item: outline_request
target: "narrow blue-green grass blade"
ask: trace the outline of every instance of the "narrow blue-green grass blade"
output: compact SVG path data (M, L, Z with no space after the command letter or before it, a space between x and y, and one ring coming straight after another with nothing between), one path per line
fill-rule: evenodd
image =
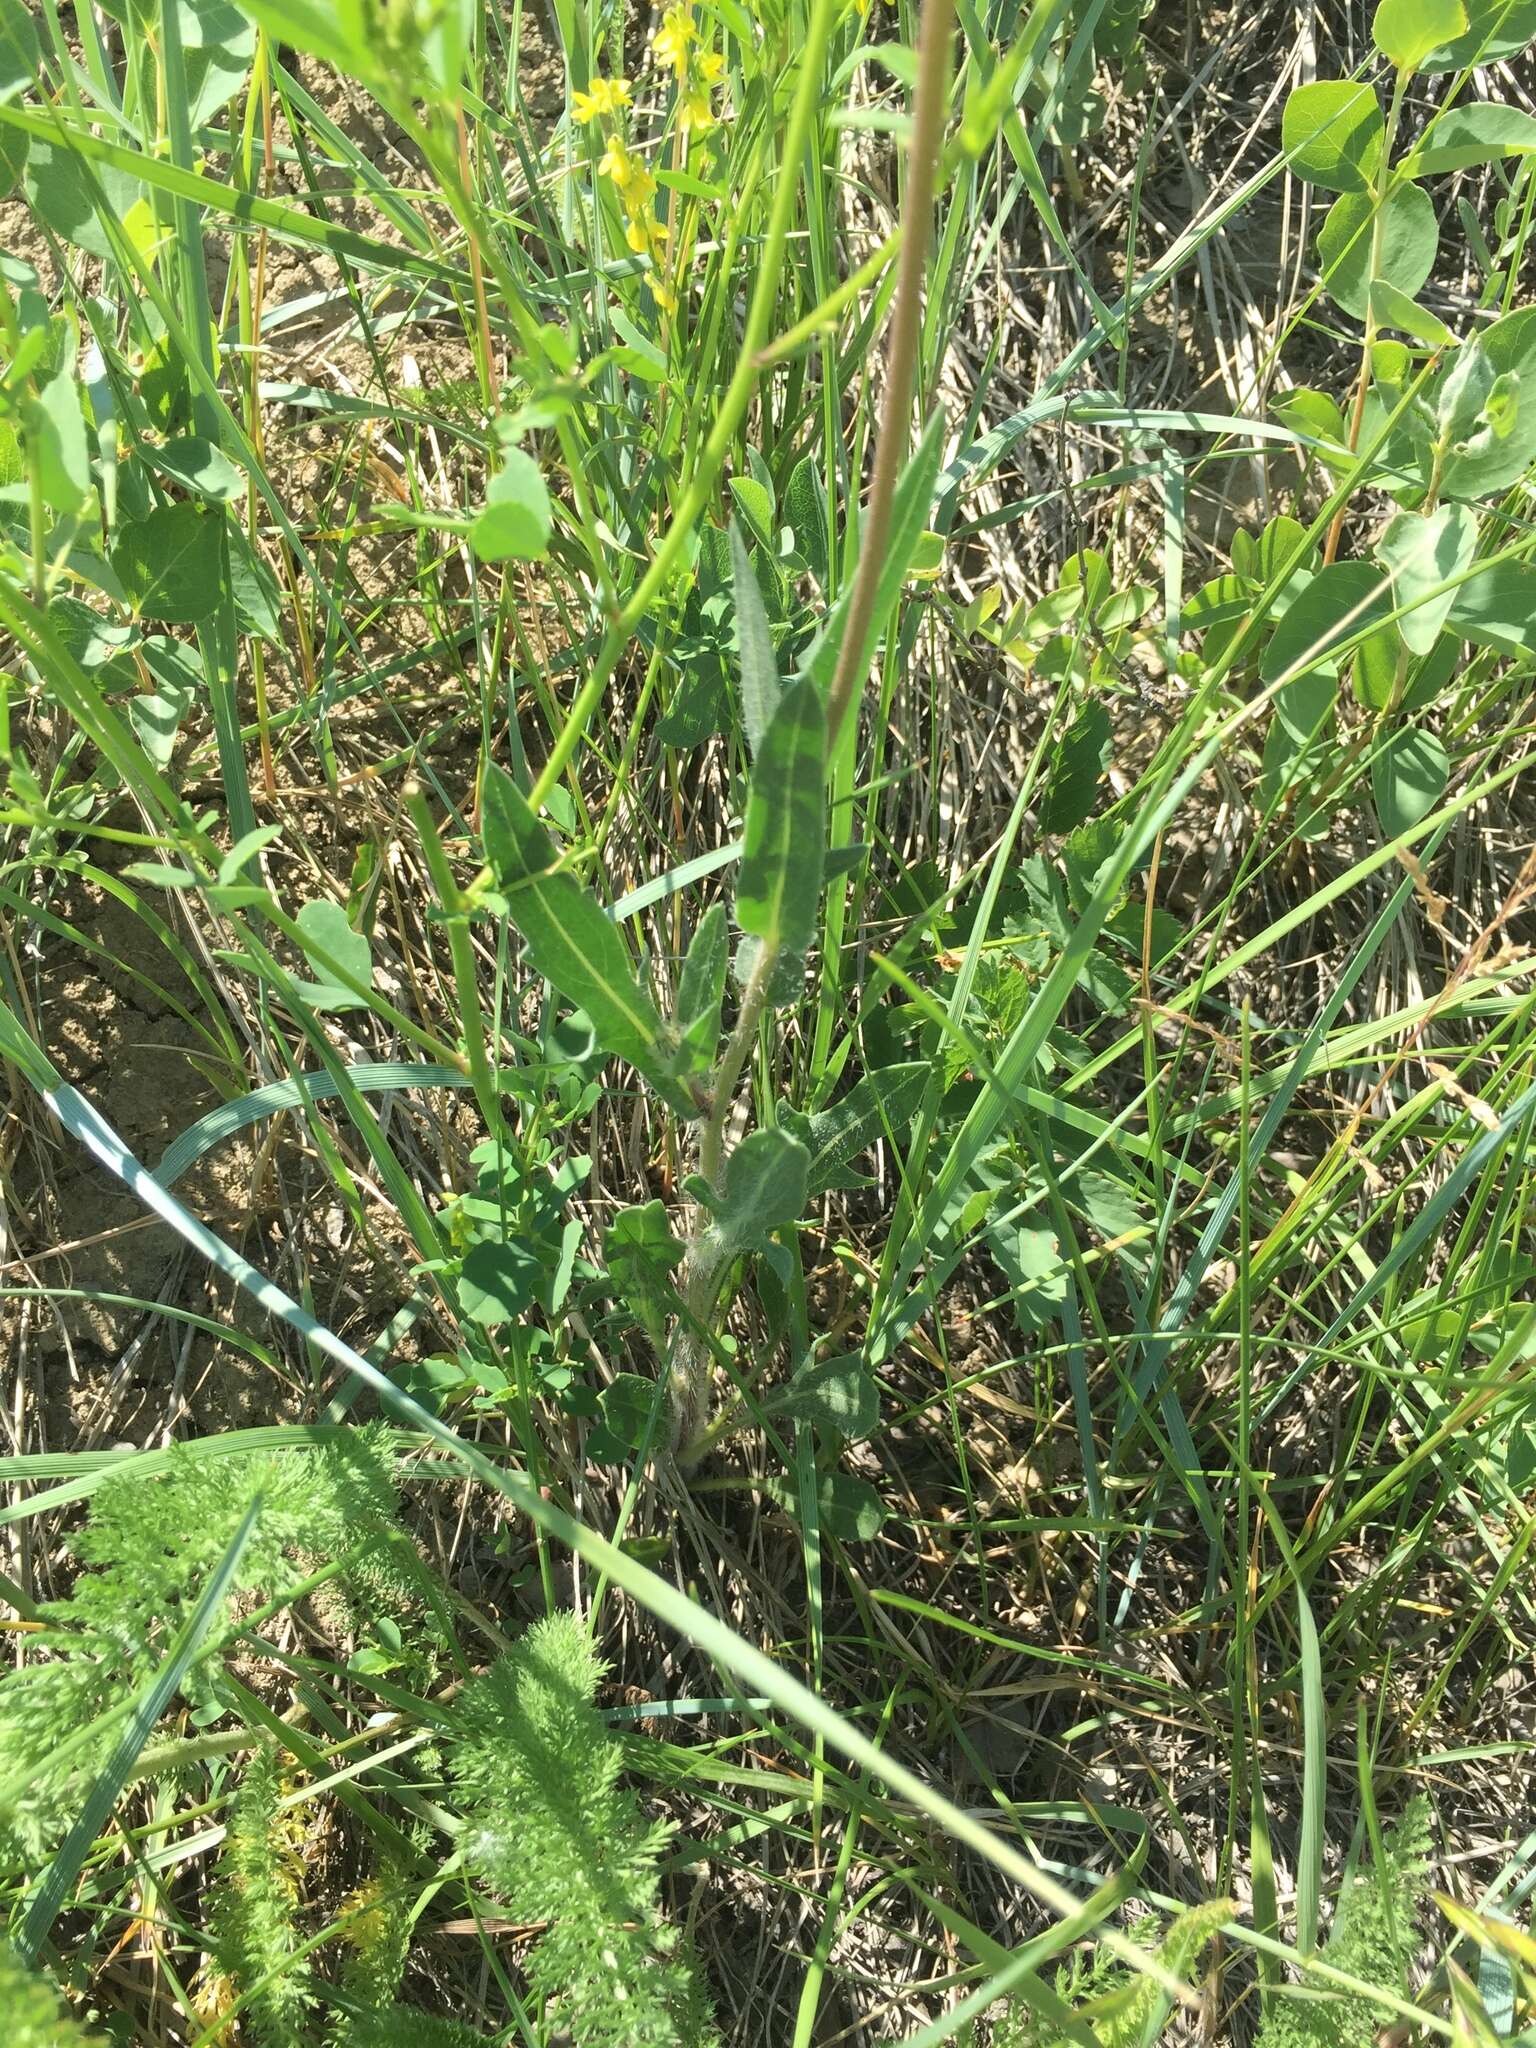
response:
M606 914L615 921L634 915L738 859L742 851L742 841L734 840L666 871L623 895L606 908Z
M263 1503L256 1497L158 1673L134 1709L116 1749L96 1779L82 1809L30 1899L16 1946L29 1962L34 1960L91 1846L105 1825L152 1731L168 1707L196 1655L202 1639L219 1614L240 1558L255 1527Z
M1483 1129L1419 1215L1357 1289L1334 1320L1266 1403L1259 1420L1266 1421L1313 1366L1314 1358L1327 1355L1339 1337L1360 1312L1410 1260L1437 1236L1443 1223L1488 1164L1505 1145L1518 1124L1536 1110L1535 1083L1523 1091L1494 1124Z
M71 1086L61 1083L49 1060L4 1004L0 1002L0 1050L15 1058L54 1116L89 1152L214 1268L370 1388L397 1417L438 1445L540 1528L749 1687L939 1825L954 1841L1002 1871L1034 1900L1065 1921L1081 1911L1081 1901L1039 1865L924 1778L909 1770L775 1660L667 1581L543 1496L526 1475L501 1465L390 1381L386 1375L300 1305L158 1185L106 1120ZM1189 1991L1158 1959L1110 1927L1101 1932L1100 1943L1138 1973L1151 1978L1186 2006L1194 2002Z
M1327 1727L1319 1638L1310 1605L1299 1582L1295 1589L1301 1652L1303 1748L1302 1813L1295 1886L1295 1936L1298 1950L1304 1955L1316 1950L1320 1918L1324 1814L1326 1803Z
M1265 1157L1301 1083L1309 1073L1326 1036L1397 919L1414 884L1406 875L1378 916L1293 1057L1251 1141L1251 1157ZM1182 1326L1237 1209L1242 1190L1235 1170L1215 1203L1193 1251L1159 1319L1157 1333L1143 1341L1131 1387L1142 1402L1149 1399L1154 1383L1159 1380L1177 1330ZM1446 825L1426 850L1424 860L1431 859L1448 829Z
M242 1130L282 1112L340 1096L342 1081L326 1072L304 1074L259 1088L240 1098L217 1106L176 1137L153 1170L152 1178L162 1187L171 1188L201 1157ZM462 1071L432 1063L379 1062L355 1064L343 1069L349 1081L361 1095L436 1088L468 1089L472 1082Z
M467 293L473 285L469 273L407 248L348 230L291 206L244 191L137 150L105 140L86 129L67 126L56 112L45 113L14 105L0 106L0 122L56 147L68 148L84 159L123 172L175 198L184 199L243 225L266 229L276 238L316 247L364 268L393 276L402 272Z

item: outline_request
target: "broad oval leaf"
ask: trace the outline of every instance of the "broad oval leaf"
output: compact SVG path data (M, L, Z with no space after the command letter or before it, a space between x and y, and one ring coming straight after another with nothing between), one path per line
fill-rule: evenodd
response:
M522 449L508 448L500 466L487 483L484 506L471 525L469 537L476 556L482 561L494 562L506 559L537 560L546 555L553 522L550 496L538 464Z
M1365 191L1380 156L1385 131L1382 111L1374 89L1367 84L1343 80L1327 80L1301 85L1289 95L1282 117L1282 144L1291 158L1290 168L1306 181L1341 193Z
M751 1132L739 1142L725 1164L722 1189L714 1190L697 1175L689 1182L690 1190L712 1211L710 1234L716 1250L726 1258L761 1244L773 1230L797 1221L807 1197L810 1158L805 1146L784 1129L772 1126Z
M1468 16L1461 0L1380 0L1372 20L1372 38L1378 50L1400 71L1415 71L1438 47L1448 44L1468 29Z
M1392 610L1390 582L1379 568L1366 562L1334 563L1317 572L1287 610L1263 654L1259 670L1266 684L1290 677L1276 697L1276 715L1298 742L1308 740L1319 728L1334 699L1334 685L1344 652L1351 644L1382 625Z
M1424 73L1439 73L1476 65L1488 65L1521 51L1536 35L1536 0L1463 0L1467 23L1465 30L1421 57L1416 68Z
M224 575L224 515L185 501L158 506L147 518L124 527L111 553L111 563L137 616L172 623L196 623L211 616L218 606Z
M22 0L0 0L0 103L10 100L34 80L39 62L39 47L32 16Z
M1371 782L1378 816L1383 832L1389 840L1407 832L1432 810L1444 794L1449 778L1449 762L1444 747L1435 735L1415 728L1406 728L1393 732L1371 763Z
M1372 278L1384 280L1411 300L1431 275L1438 246L1438 226L1434 207L1428 195L1414 183L1398 185L1383 203L1379 252L1373 225L1376 201L1369 192L1347 191L1330 209L1319 233L1318 250L1327 290L1344 311L1363 321L1367 315Z
M1452 171L1536 151L1536 117L1515 106L1497 102L1474 102L1453 107L1432 120L1412 154L1410 167L1415 175Z
M1449 629L1463 639L1513 656L1536 654L1536 563L1507 560L1493 562L1459 586L1448 619Z
M1478 524L1474 512L1462 505L1443 505L1430 513L1400 512L1393 517L1377 543L1376 554L1391 577L1399 617L1396 624L1412 654L1427 655L1435 645L1458 597L1455 587L1429 595L1462 572L1471 562L1477 546Z

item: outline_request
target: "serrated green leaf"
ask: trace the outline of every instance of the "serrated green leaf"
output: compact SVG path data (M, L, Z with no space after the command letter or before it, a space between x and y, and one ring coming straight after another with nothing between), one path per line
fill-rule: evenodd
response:
M1383 217L1378 251L1372 223L1377 201L1370 192L1348 191L1331 206L1318 235L1318 252L1326 288L1342 310L1363 321L1367 314L1371 285L1379 278L1411 300L1427 281L1433 269L1438 246L1438 224L1433 203L1420 186L1408 182L1395 187L1381 204Z
M604 1253L613 1286L647 1333L658 1340L668 1317L676 1312L677 1296L670 1276L684 1257L686 1246L670 1230L666 1207L658 1198L620 1210L604 1234Z
M905 1062L867 1072L837 1103L811 1117L797 1116L792 1123L786 1110L784 1122L805 1145L809 1156L809 1193L814 1194L832 1188L862 1185L860 1177L847 1174L849 1164L890 1132L901 1133L914 1115L932 1069L924 1062Z
M621 1372L598 1395L599 1418L588 1433L586 1444L587 1456L599 1464L627 1464L633 1459L644 1442L658 1402L658 1384L637 1374Z
M487 763L482 789L482 822L486 857L512 917L523 936L529 962L568 1001L588 1015L599 1044L640 1071L682 1115L696 1115L698 1110L673 1073L671 1048L656 1005L639 983L622 935L591 894L568 873L557 870L557 854L551 840L510 777L493 763Z
M1398 70L1410 72L1418 69L1424 59L1465 32L1468 26L1468 15L1460 0L1380 0L1372 19L1372 37L1376 47Z
M1464 505L1442 505L1429 514L1400 512L1393 517L1377 543L1376 554L1392 579L1395 603L1402 613L1396 624L1411 653L1423 656L1431 651L1457 599L1455 588L1429 598L1426 594L1459 574L1471 563L1479 537L1476 515Z
M158 506L147 518L124 527L109 559L137 616L170 623L195 623L213 616L219 603L224 557L222 512L206 512L189 501Z
M1384 835L1390 840L1411 829L1434 808L1444 794L1449 778L1449 762L1444 747L1434 734L1415 728L1404 728L1392 733L1371 762L1371 781L1378 817Z
M847 1441L868 1438L879 1424L879 1390L873 1377L857 1353L816 1361L803 1361L788 1385L771 1405L774 1412L788 1414Z
M1090 815L1096 802L1099 782L1109 756L1112 735L1109 711L1100 699L1089 702L1059 742L1040 810L1041 830L1053 834L1070 833Z
M774 951L777 960L787 966L803 960L815 936L824 871L826 839L825 771L824 766L826 723L822 701L810 681L800 681L785 691L763 737L750 782L736 895L736 916L743 931Z
M1311 183L1340 192L1365 192L1379 158L1384 136L1384 121L1375 90L1367 84L1342 80L1326 80L1300 85L1290 94L1282 115L1282 145L1291 156L1291 170Z

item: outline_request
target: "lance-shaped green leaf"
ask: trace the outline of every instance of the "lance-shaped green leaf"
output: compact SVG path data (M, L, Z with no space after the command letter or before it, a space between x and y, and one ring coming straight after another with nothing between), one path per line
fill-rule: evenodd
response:
M782 688L761 593L738 528L733 520L729 530L743 722L750 751L755 758L781 698Z
M694 934L685 959L679 985L675 1023L677 1035L690 1070L706 1071L712 1063L718 1044L721 1012L729 957L729 933L724 905L716 903L705 913Z
M933 506L947 426L943 411L936 411L927 423L921 439L897 483L892 510L890 534L877 588L875 603L853 673L863 677L899 597ZM800 673L814 681L824 693L829 689L837 669L852 599L851 583L804 659Z
M1431 121L1411 154L1410 171L1416 176L1470 168L1508 156L1536 153L1536 118L1519 107L1498 102L1473 102L1453 107Z
M782 1128L768 1127L746 1135L731 1154L725 1168L723 1189L717 1191L699 1176L691 1176L687 1188L713 1215L708 1235L713 1252L725 1259L761 1244L773 1230L797 1220L806 1200L810 1160L806 1147Z
M603 1049L628 1061L684 1116L699 1113L673 1072L672 1048L657 1008L638 980L622 935L594 898L571 874L558 870L558 852L520 791L505 772L488 762L482 792L484 842L487 859L536 972L588 1017Z
M821 697L809 680L793 684L784 694L766 730L754 767L748 796L736 898L736 916L743 931L778 962L770 997L776 1002L790 1000L798 988L804 959L815 935L825 863L826 827L824 751L826 723Z

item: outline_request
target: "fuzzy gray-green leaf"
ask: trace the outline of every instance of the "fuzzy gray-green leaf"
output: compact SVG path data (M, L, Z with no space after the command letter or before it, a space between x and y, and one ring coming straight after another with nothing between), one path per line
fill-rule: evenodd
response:
M787 962L803 959L815 935L824 870L826 835L824 772L825 716L821 700L813 685L803 680L785 692L765 733L753 772L747 805L736 900L737 918L742 930Z

